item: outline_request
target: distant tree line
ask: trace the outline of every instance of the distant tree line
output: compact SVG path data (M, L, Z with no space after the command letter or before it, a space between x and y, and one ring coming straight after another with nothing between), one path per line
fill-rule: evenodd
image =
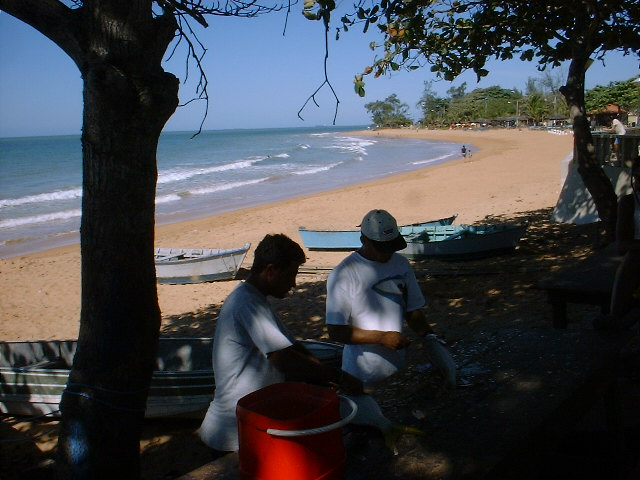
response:
M425 126L449 125L453 123L501 121L515 121L516 117L529 119L532 123L537 125L548 119L568 118L568 110L564 97L560 94L559 89L563 82L564 73L560 72L556 75L547 71L539 78L529 78L524 91L493 86L466 91L467 86L466 82L448 89L445 96L440 96L433 90L433 82L425 81L422 95L416 105L421 113L421 117L415 121L408 115L409 105L400 101L397 95L393 94L385 99L367 103L365 107L370 115L373 123L379 127L400 127L418 123ZM631 112L638 108L638 89L633 82L634 78L624 81L615 81L606 86L597 86L585 92L587 112L603 108L608 104L616 104Z

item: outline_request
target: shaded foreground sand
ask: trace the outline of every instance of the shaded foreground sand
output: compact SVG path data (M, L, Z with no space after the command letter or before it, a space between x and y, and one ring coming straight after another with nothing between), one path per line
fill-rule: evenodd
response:
M558 136L544 131L512 130L456 131L406 130L365 131L358 134L435 139L457 142L472 147L473 157L323 193L159 227L156 233L156 245L185 248L231 248L249 241L255 247L264 234L282 232L300 242L297 226L315 228L354 228L371 208L384 208L393 213L400 223L409 223L444 217L458 212L457 223L474 223L486 217L547 208L555 205L560 189L560 161L572 150L572 136ZM30 339L76 339L79 326L80 294L80 263L79 246L73 245L29 255L0 260L0 338L7 340ZM158 289L164 329L170 331L172 319L206 309L221 302L238 281L193 285L160 285ZM308 252L308 265L334 266L345 254ZM244 262L247 267L252 261L252 249Z
M416 264L417 275L429 304L425 310L436 331L449 340L454 355L461 356L470 338L480 332L488 338L506 329L551 328L550 310L543 292L531 288L539 277L567 262L588 254L597 234L595 225L578 226L552 223L548 220L560 190L560 162L571 149L571 136L558 136L536 131L494 130L478 132L393 130L379 134L442 139L474 146L472 157L447 164L321 194L157 228L157 245L188 247L231 247L250 240L254 247L266 232L283 232L298 240L297 227L354 227L369 208L385 208L394 213L402 224L459 213L458 223L530 219L531 226L515 254L468 262L448 262L429 261ZM79 308L79 248L67 247L31 255L2 260L2 292L0 339L73 338L77 335ZM207 462L210 456L196 435L200 420L147 421L141 443L143 479L175 478ZM430 373L420 369L428 362L417 340L409 351L411 367L378 393L377 398L388 417L426 430L452 401L464 399L470 390L461 389L447 397L429 389ZM238 280L197 285L159 285L159 295L163 316L163 334L178 336L212 336L217 312L228 292L237 284ZM327 338L323 323L326 273L299 275L297 291L288 298L273 303L295 335L301 338ZM21 437L44 433L37 441L9 445L0 456L0 471L6 470L8 478L25 478L20 472L51 457L56 443L56 421L16 423L6 435ZM589 320L597 311L592 307L572 306L569 313L570 328L590 328ZM345 254L307 252L309 265L334 266ZM476 374L465 372L477 384L489 381L490 372ZM401 468L403 459L385 457L386 461ZM425 421L416 419L416 408L426 415ZM416 447L408 438L405 450ZM432 398L430 408L420 398ZM248 268L252 259L250 253L244 268ZM362 132L373 136L380 132Z

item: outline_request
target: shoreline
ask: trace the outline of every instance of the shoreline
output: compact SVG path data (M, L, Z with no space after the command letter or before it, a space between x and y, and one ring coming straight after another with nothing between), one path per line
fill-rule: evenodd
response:
M228 196L207 199L202 198L188 206L184 206L173 212L157 202L155 227L190 221L264 205L316 194L351 186L355 177L356 181L359 175L367 178L358 182L373 181L406 172L417 170L441 163L445 163L457 158L460 145L449 146L449 153L442 158L436 158L431 151L432 146L441 142L426 143L427 139L420 138L417 147L415 141L406 153L400 147L396 159L400 161L395 172L390 172L381 160L384 156L377 154L378 167L375 163L359 173L350 172L349 168L336 177L327 170L325 177L310 183L303 176L297 182L289 178L288 183L278 185L277 175L271 179L276 181L244 186ZM38 238L36 232L26 233L21 237L9 238L0 247L0 259L28 255L60 247L71 246L80 243L80 234L78 229L55 233L50 231L43 237ZM348 139L357 138L357 142L378 143L367 135L367 130L356 130L350 129L333 132L334 137ZM403 140L388 135L382 135L388 140L399 143ZM173 196L165 192L161 195L157 192L162 198ZM185 195L189 198L188 189ZM272 183L277 186L268 187Z
M189 248L231 248L248 241L253 245L244 263L245 268L252 263L253 249L266 233L284 233L301 243L297 230L298 226L313 228L354 228L369 209L378 208L388 209L400 223L411 223L458 214L457 224L475 223L489 216L513 214L555 206L560 190L561 161L572 148L572 137L552 135L543 131L494 130L476 131L450 130L381 130L344 133L361 136L381 136L397 138L417 138L448 141L474 147L472 158L462 158L375 180L299 197L156 227L156 245ZM0 338L7 340L76 338L80 307L80 253L78 243L29 254L0 259L0 286L4 292L0 304L1 319ZM157 285L164 329L170 317L202 311L222 302L238 280L194 285ZM307 252L308 266L333 266L346 256L344 252Z

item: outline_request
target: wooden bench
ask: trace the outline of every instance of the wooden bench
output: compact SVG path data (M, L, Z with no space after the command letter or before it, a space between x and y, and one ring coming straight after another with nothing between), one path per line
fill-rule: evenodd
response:
M575 264L559 270L542 279L536 284L535 288L546 290L549 302L552 306L553 324L554 328L567 328L567 303L599 305L604 314L609 312L612 289L616 271L622 259L615 250L614 246L610 246L580 261Z

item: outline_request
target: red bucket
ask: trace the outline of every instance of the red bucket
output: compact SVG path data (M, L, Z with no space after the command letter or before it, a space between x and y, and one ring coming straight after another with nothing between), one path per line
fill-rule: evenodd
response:
M343 397L352 407L352 413L344 419L340 419L339 398L333 390L303 383L285 382L265 387L240 399L236 409L239 433L239 467L242 478L248 480L324 480L341 479L344 473L346 457L340 428L350 421L357 411L354 403Z

